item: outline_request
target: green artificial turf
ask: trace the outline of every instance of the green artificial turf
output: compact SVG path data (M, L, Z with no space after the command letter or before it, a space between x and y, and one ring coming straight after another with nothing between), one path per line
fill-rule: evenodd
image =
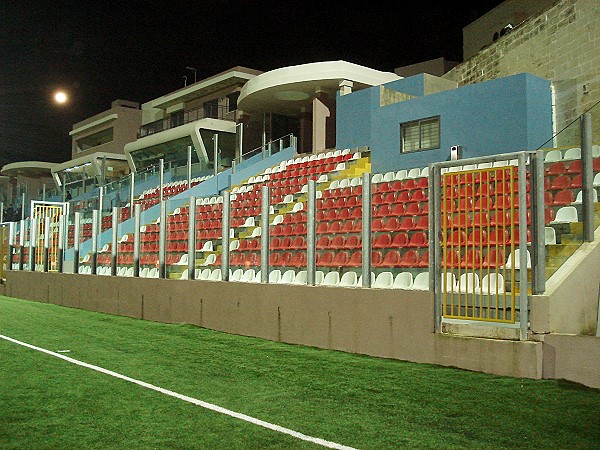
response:
M600 392L572 383L550 380L525 380L283 344L216 332L188 325L171 325L124 318L0 296L0 333L53 351L68 350L67 356L316 437L359 448L597 448L600 444ZM314 445L182 401L0 339L0 448L302 448Z

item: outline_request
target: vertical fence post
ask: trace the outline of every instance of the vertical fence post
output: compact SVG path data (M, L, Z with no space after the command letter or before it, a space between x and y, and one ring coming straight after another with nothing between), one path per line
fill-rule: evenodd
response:
M134 216L134 204L135 198L134 194L135 184L135 172L131 172L130 177L130 185L129 200L130 216Z
M187 189L189 190L191 187L191 181L192 175L191 177L192 171L192 148L190 144L187 149Z
M8 237L7 260L7 270L13 270L13 260L12 256L14 251L15 226L15 222L9 222L8 227Z
M26 194L24 191L22 194L21 214L21 218L23 221L26 217L26 210L25 212L26 206Z
M527 257L527 215L526 194L526 162L527 154L523 152L518 155L518 188L519 204L518 208L519 226L519 262L520 266L519 273L519 301L520 323L520 340L527 340L528 330L528 280Z
M91 272L94 276L97 271L97 263L98 241L99 219L99 210L92 210L92 245L91 268Z
M34 218L30 219L29 256L29 271L35 271L36 257L37 247L37 243L38 235L37 237L38 225L38 219Z
M581 118L581 144L582 166L582 191L583 227L583 237L585 242L593 242L594 238L594 219L593 180L594 176L593 171L592 138L592 118L591 113L587 112Z
M544 187L544 155L543 151L539 150L535 153L530 155L530 175L532 199L532 262L533 266L532 289L532 294L542 294L545 290L545 283L546 279L545 268L545 210Z
M166 278L166 220L166 203L164 199L160 203L159 228L159 278L163 279Z
M441 249L439 243L439 239L441 239L441 220L446 220L441 215L441 173L439 165L431 164L429 170L428 189L429 225L429 264L430 270L429 285L430 289L434 294L434 329L435 333L441 333L442 329L442 293L440 288L441 272Z
M43 218L44 229L43 244L43 272L47 273L49 270L49 256L50 234L50 217L48 216Z
M230 245L230 225L231 213L230 190L223 191L222 223L222 250L221 273L221 281L229 281L230 257L229 249Z
M316 282L316 184L314 180L308 180L307 223L307 259L306 257L307 265L307 285L310 285L314 286Z
M103 214L104 200L105 188L104 186L100 186L99 189L99 199L98 208L100 216L100 219L102 219Z
M371 174L365 171L362 178L362 287L366 288L370 288L372 283L371 276L371 250L372 244L371 221L372 217L371 200Z
M192 195L189 199L188 218L188 279L195 280L196 254L196 197Z
M25 236L28 230L27 225L28 225L25 220L21 220L20 223L19 246L20 250L19 253L18 270L23 272L24 262L24 256Z
M67 233L64 231L66 230L67 216L62 213L58 218L58 243L57 266L57 270L59 273L63 273L64 267L64 255L66 244L66 237Z
M117 276L117 262L118 252L118 229L119 207L112 207L112 227L111 258L111 276Z
M133 277L139 277L140 271L140 237L141 215L141 204L135 204L134 211L134 231L133 254Z
M269 271L270 235L270 189L268 185L263 185L261 188L262 199L261 197L261 283L268 283L269 277Z
M243 123L238 123L236 126L236 148L234 162L237 161L241 161L243 150L242 152L243 146ZM235 173L235 167L236 166L232 165L233 173Z
M218 174L218 134L215 134L213 137L214 149L213 147L214 156L213 154L214 162L213 161L214 168L214 176L216 177Z
M80 233L81 229L80 225L81 217L81 212L74 212L74 235L73 258L73 273L78 274L79 272L80 247Z
M164 199L163 188L164 190L164 159L160 159L159 162L159 203L163 204L162 203Z

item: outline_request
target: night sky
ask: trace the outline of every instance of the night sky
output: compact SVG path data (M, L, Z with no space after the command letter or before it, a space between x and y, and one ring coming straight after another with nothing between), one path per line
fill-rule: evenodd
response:
M0 166L11 162L29 160L60 162L71 159L71 140L68 134L74 123L108 109L114 99L125 99L142 103L182 87L186 75L191 83L195 74L185 66L196 67L198 81L238 65L264 71L286 66L328 60L343 60L381 70L392 71L397 67L443 56L450 60L462 61L462 27L499 4L501 0L483 0L479 2L431 2L356 2L244 0L210 0L155 2L98 2L22 1L0 2ZM68 105L58 106L52 102L52 92L59 87L71 95Z

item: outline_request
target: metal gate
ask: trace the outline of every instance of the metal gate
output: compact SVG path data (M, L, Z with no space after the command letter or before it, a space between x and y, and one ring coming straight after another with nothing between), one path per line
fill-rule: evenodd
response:
M529 280L535 286L544 280L535 274L535 268L543 271L544 248L538 249L544 234L544 216L543 189L538 178L543 181L543 158L529 151L463 160L435 163L430 166L430 225L430 255L433 275L430 279L430 287L435 295L435 332L441 332L443 321L449 323L453 320L486 322L518 327L520 339L528 339L528 306Z
M441 265L443 316L449 318L494 322L515 323L516 280L514 258L519 232L517 167L505 166L444 173L442 177L442 258Z
M48 271L59 271L59 218L61 215L68 216L68 203L52 202L44 202L32 201L31 206L31 218L34 219L36 224L35 255L36 267L32 270L42 270L46 249L46 236L48 239L47 245L48 257Z

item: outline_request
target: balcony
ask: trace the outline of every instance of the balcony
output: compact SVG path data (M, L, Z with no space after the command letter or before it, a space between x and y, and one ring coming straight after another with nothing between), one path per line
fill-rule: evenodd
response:
M147 136L185 124L205 118L211 118L235 122L237 117L237 110L228 110L228 107L210 104L206 104L200 107L176 112L164 118L141 126L138 133L138 139Z

